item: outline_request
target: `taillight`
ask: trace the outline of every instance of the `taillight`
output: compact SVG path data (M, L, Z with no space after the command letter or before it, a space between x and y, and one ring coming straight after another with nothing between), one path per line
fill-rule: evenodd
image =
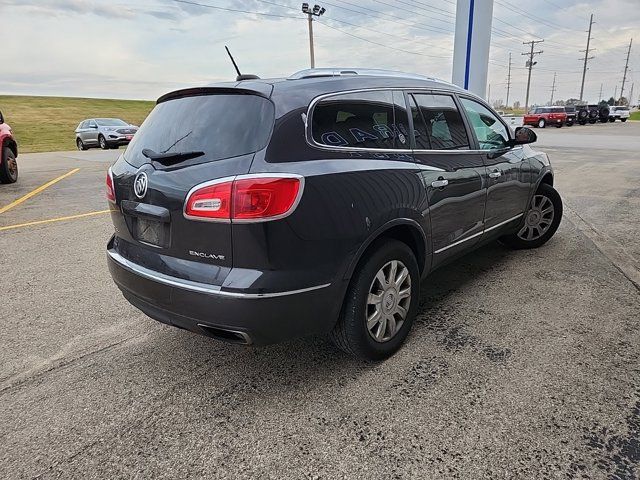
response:
M106 177L106 197L108 201L115 203L116 201L115 192L112 174L111 168L109 168Z
M232 220L241 220L271 219L285 215L291 210L298 197L301 187L300 178L296 177L259 177L255 178L242 178L234 180Z
M189 193L185 202L184 214L186 218L217 221L252 222L272 220L284 217L293 211L302 194L303 182L302 177L294 175L281 176L261 175L237 176L234 180L225 179L207 183L197 186Z

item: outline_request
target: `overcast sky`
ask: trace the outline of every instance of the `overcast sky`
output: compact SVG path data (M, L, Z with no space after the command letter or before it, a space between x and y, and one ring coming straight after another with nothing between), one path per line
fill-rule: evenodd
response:
M172 89L231 79L236 75L223 49L228 44L243 71L265 77L286 76L309 65L307 22L298 0L193 0L197 3L221 8L209 8L173 0L0 0L0 14L3 46L0 50L0 94L56 95L117 98L154 99ZM635 37L637 42L632 48L626 93L636 80L634 99L640 95L640 0L495 0L489 74L491 100L505 99L508 55L513 55L511 102L518 100L524 103L526 76L523 40L545 39L533 73L531 103L544 103L549 100L554 72L557 72L555 99L579 96L582 67L580 50L585 47L590 12L595 14L592 43L594 59L589 62L584 99L596 102L603 84L603 97L610 98L622 82L625 57L630 38ZM391 69L425 74L450 81L455 17L455 0L332 0L321 3L328 11L315 25L316 66L354 66Z

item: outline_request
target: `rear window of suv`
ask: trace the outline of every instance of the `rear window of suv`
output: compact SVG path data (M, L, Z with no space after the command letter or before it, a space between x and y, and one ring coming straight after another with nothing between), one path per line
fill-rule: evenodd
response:
M261 96L246 94L210 94L212 95L192 96L173 99L158 104L149 115L129 145L125 153L125 160L133 166L138 167L151 161L141 153L144 148L158 153L203 151L205 155L186 161L180 165L204 163L253 153L260 150L266 146L272 131L274 122L274 107L271 101Z

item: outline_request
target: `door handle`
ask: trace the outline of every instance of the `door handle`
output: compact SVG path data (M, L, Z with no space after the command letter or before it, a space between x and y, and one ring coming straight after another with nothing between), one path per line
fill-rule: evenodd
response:
M431 185L434 188L442 188L448 185L448 180L444 179L439 179L432 182Z
M491 172L490 172L488 176L491 178L499 178L502 174L503 173L499 170L495 170Z

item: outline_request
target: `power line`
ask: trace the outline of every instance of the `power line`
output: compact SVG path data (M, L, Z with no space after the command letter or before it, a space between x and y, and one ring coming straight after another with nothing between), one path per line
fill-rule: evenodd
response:
M351 37L356 38L369 43L383 47L388 49L402 52L414 55L432 57L434 56L429 55L418 52L403 49L390 46L382 43L376 42L360 36L356 35L334 26L330 25L327 23L316 20L316 22L329 28L340 32ZM436 58L448 58L450 57L434 57Z
M246 10L229 8L210 5L188 0L171 0L177 3L185 4L195 6L231 12L250 14L271 17L295 19L301 18L290 15L273 14L254 11L250 11Z

